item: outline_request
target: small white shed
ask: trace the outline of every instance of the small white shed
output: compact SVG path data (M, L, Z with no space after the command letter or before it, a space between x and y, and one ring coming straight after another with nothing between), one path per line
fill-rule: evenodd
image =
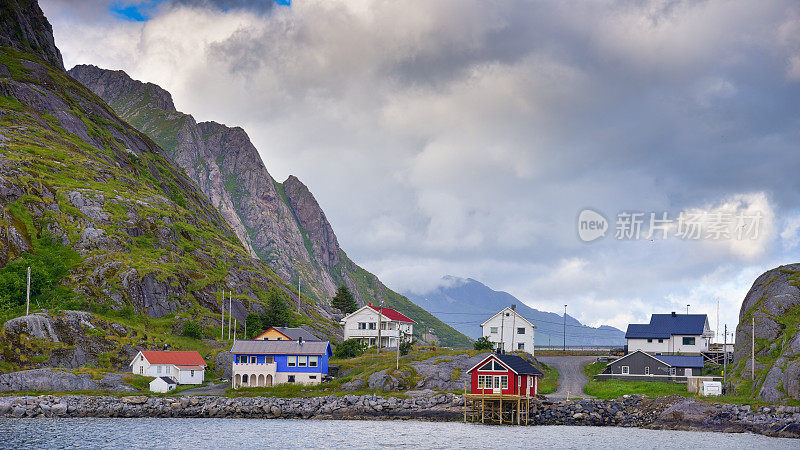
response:
M171 378L167 377L157 377L149 383L149 388L151 392L160 393L165 393L170 391L174 389L177 385L176 381Z

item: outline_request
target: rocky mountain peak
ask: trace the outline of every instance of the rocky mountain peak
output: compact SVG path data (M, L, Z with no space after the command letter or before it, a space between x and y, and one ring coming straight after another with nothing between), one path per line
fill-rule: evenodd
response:
M137 106L167 111L176 111L172 97L170 93L156 84L143 82L133 79L125 72L121 70L105 70L93 65L77 65L68 71L72 76L88 86L97 87L97 94L111 104L120 103L133 93L137 93Z
M328 267L333 267L339 263L339 244L333 230L322 209L309 189L295 175L290 175L283 184L284 190L290 205L299 223L309 236L312 243L314 255Z
M61 54L55 44L52 26L44 15L36 0L0 0L0 45L12 47L35 55L63 69L63 62Z

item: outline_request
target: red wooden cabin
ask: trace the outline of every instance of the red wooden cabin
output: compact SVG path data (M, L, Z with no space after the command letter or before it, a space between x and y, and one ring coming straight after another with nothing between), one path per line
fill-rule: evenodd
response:
M535 396L538 391L538 380L543 374L532 365L519 356L503 354L491 354L467 371L471 377L471 394L480 394L527 395Z

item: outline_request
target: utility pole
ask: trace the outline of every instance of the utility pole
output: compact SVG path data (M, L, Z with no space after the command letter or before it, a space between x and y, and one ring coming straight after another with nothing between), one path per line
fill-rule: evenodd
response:
M221 301L221 340L224 340L225 334L224 335L225 323L225 318L224 297L224 290L223 293L223 297Z
M752 320L751 341L751 380L755 381L754 380L755 360L755 351L754 338L755 334L754 329L754 316L750 319Z
M232 291L233 290L229 291L229 307L228 314L229 312L228 323L228 338L230 341L231 335L231 330L232 310Z
M726 388L726 383L727 371L726 367L727 363L727 354L726 350L727 346L727 324L725 324L724 331L723 357L723 392Z
M401 339L401 331L399 328L399 323L398 326L398 331L397 350L396 367L399 371L399 366L400 348L399 350Z
M717 317L716 324L715 339L718 339L719 325L719 305L720 303L718 298L717 301Z
M563 335L563 351L566 351L566 324L567 306L565 303L564 308L564 313L563 320L564 318Z
M685 305L687 306L687 316L689 313L689 309L690 305L689 304Z
M27 267L27 281L26 302L26 315L29 315L30 298L30 294L31 272L31 267Z
M235 343L236 337L236 332L237 326L236 319L234 319L234 324L233 339Z
M300 307L300 305L301 299L300 301L301 295L301 279L299 269L298 272L298 295L297 310L299 314L301 309Z
M516 314L516 304L512 304L511 308L514 315L512 318L512 340L511 351L513 352L515 349L515 345L516 328L515 324Z
M501 352L502 354L505 350L504 343L504 319L507 313L506 314L505 307L504 309L501 316L501 336L500 345Z

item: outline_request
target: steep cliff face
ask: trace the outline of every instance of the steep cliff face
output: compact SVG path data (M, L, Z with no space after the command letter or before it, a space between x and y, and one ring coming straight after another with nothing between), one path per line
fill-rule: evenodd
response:
M274 287L283 291L292 301L300 319L311 317L320 334L337 338L342 332L328 313L296 296L265 262L251 258L216 207L153 140L121 119L105 102L62 70L56 47L49 48L50 28L35 2L4 2L0 34L8 45L0 48L0 253L0 270L24 254L43 255L60 245L76 252L76 261L56 284L70 289L69 298L50 297L52 304L38 305L51 308L84 307L110 314L131 308L131 313L155 318L171 316L200 323L208 337L216 336L222 292L234 291L233 314L241 322L249 311L260 311L266 291ZM5 318L19 313L21 295L3 286L0 290L0 312ZM5 20L8 11L20 12L22 18L14 23Z
M766 272L757 278L744 300L741 309L736 334L733 375L739 380L739 393L757 396L771 402L781 401L787 398L800 399L800 286L800 264L792 264L779 267ZM753 325L753 319L755 324L755 380L751 381Z
M405 298L387 288L373 275L351 261L340 247L335 234L322 209L308 188L297 177L291 176L283 183L277 183L271 176L244 130L212 122L196 123L192 116L176 111L169 93L154 85L133 80L122 71L111 71L81 64L68 72L110 104L124 119L159 143L196 183L222 214L247 249L272 267L281 278L294 286L300 281L302 292L318 300L318 307L330 312L329 300L342 283L350 288L359 304L384 302L387 306L399 309L425 327L433 329L444 345L468 347L470 340Z
M63 70L63 62L60 52L55 44L52 31L52 27L45 17L36 0L0 0L0 46L8 46L24 52L32 54Z

